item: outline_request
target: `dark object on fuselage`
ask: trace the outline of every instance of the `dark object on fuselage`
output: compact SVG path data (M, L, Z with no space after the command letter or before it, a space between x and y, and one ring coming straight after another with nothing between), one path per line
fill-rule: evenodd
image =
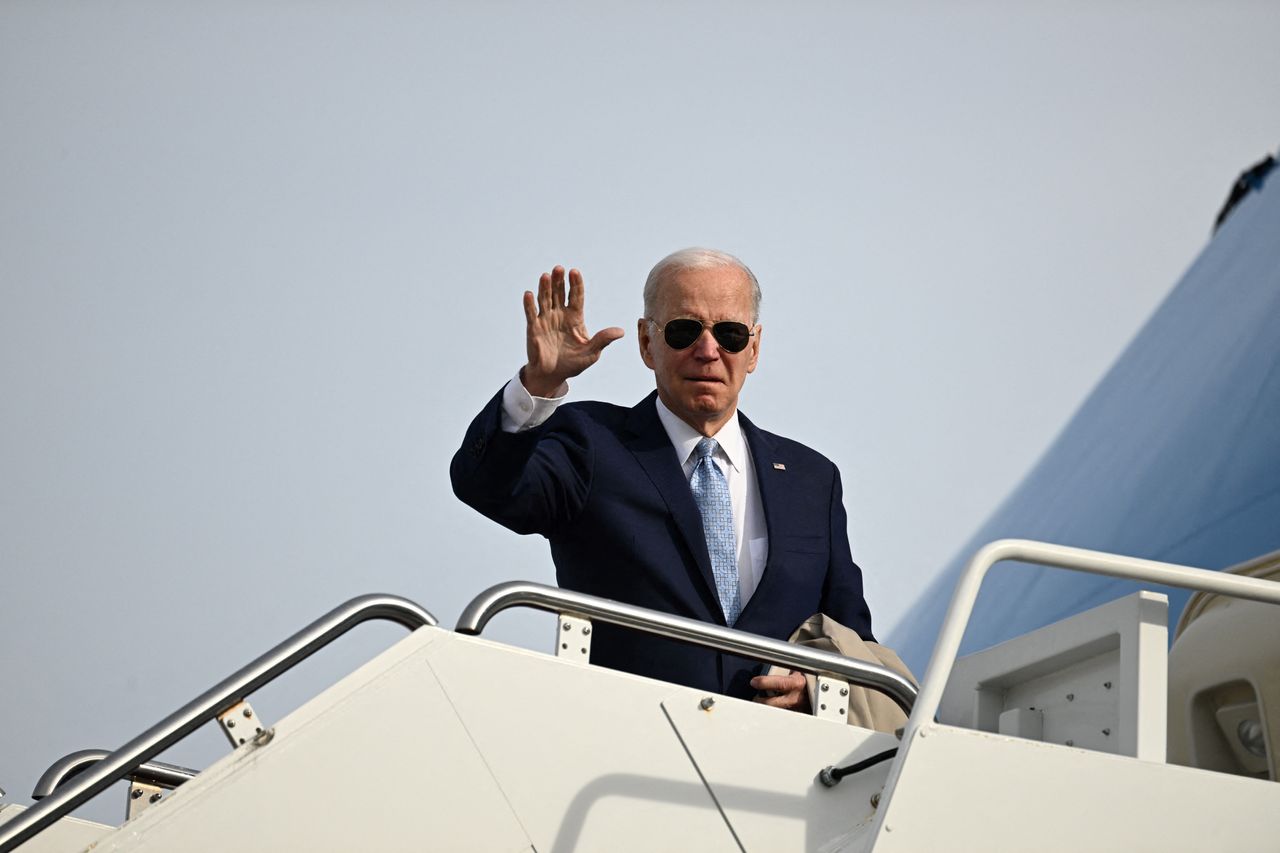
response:
M1275 156L1269 155L1241 174L1232 187L1227 199L1215 220L1214 227L1215 233L1243 198L1251 192L1259 190L1268 175L1276 165Z

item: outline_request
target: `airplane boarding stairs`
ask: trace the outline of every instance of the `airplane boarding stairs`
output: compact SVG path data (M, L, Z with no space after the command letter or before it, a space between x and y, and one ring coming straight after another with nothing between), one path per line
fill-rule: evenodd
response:
M1139 593L957 662L954 657L985 570L1000 560L1041 563L1280 604L1280 583L1036 543L1005 539L979 551L958 587L920 692L892 673L872 665L561 590L521 583L496 586L466 609L456 631L441 630L425 610L392 596L368 596L337 609L110 755L83 755L55 765L41 782L47 796L30 809L0 805L0 851L438 850L525 851L734 850L779 851L1274 850L1280 834L1280 786L1269 780L1164 764L1166 627L1163 595ZM820 673L833 697L844 683L874 684L912 712L901 738L845 724L834 702L814 718L588 665L591 620L615 622ZM244 697L370 614L417 630L274 725L259 723ZM560 611L556 657L474 637L496 612L512 605ZM237 745L231 753L199 773L157 763L157 753L214 717ZM65 817L75 806L120 778L131 778L131 819L112 828ZM818 779L825 767L849 765L896 748L897 754L826 786ZM1280 732L1267 730L1271 750Z

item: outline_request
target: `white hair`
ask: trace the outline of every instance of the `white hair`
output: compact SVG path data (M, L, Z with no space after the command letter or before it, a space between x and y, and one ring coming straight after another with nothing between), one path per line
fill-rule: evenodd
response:
M761 289L754 273L738 258L726 252L700 247L691 247L674 252L659 261L651 270L644 285L643 296L645 317L653 317L656 307L658 291L661 284L671 273L682 270L693 270L712 269L730 266L739 269L746 277L750 285L752 309L752 325L758 323L761 299Z

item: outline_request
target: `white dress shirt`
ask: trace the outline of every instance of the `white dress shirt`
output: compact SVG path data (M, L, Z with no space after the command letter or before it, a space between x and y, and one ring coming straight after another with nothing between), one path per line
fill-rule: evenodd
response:
M754 463L736 412L714 437L720 447L712 458L724 474L729 488L733 515L741 601L744 609L759 583L768 553L768 536ZM545 421L568 395L552 398L533 397L524 387L517 374L503 390L501 428L506 432L513 433L535 428ZM657 414L672 443L687 481L697 461L692 456L702 435L672 412L657 398Z

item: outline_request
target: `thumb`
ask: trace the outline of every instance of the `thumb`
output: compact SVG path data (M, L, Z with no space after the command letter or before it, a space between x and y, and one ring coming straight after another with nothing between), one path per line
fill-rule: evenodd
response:
M610 327L599 330L588 342L588 347L593 353L598 353L611 343L623 337L625 333L623 329L619 327Z

